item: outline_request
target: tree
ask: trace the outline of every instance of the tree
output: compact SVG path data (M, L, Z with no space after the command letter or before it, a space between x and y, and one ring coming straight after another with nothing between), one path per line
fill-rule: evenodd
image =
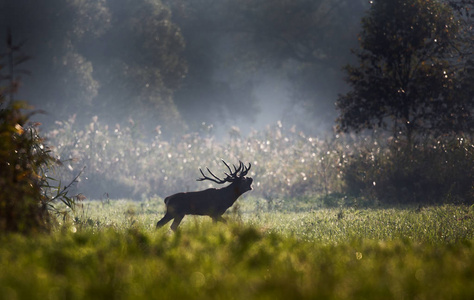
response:
M78 123L95 115L114 123L120 123L129 119L150 120L154 123L150 128L160 125L164 128L184 128L184 123L178 112L173 100L173 95L187 71L187 66L182 54L185 44L179 28L171 20L171 11L159 0L141 0L137 1L125 0L110 1L100 0L51 0L47 1L17 0L8 2L0 13L5 13L5 17L0 17L0 26L10 26L17 39L26 41L24 50L32 55L28 68L35 75L24 80L26 88L21 91L23 98L36 99L31 103L50 113L45 122L51 124L57 119L73 114L79 115ZM0 37L4 32L0 30Z
M250 51L258 50L264 63L270 64L286 76L291 86L289 95L294 103L303 108L304 113L303 117L299 115L291 122L296 122L300 127L314 130L314 127L330 130L335 116L334 105L334 99L341 90L346 88L340 74L341 67L350 62L349 49L357 44L355 36L359 27L360 19L366 7L366 1L354 0L289 0L279 1L260 0L256 1L247 1L247 5L242 5L242 32L247 33L246 37L252 41ZM243 51L249 52L247 48Z
M448 4L452 7L460 26L460 30L458 34L458 38L461 42L455 57L458 68L459 77L458 86L460 97L465 97L465 101L472 103L474 102L474 50L472 46L472 41L474 41L474 0L448 0ZM471 119L470 124L467 126L473 130L474 130L474 120Z
M405 136L410 142L415 134L423 134L436 135L448 132L458 132L469 130L468 124L470 120L473 104L464 97L458 97L457 70L452 57L457 45L458 22L454 18L452 10L446 5L434 0L392 0L380 1L374 0L367 15L362 20L362 31L359 38L361 49L354 51L359 61L360 66L346 66L347 81L352 88L348 93L339 97L336 105L341 114L337 120L339 130L344 131L354 130L359 131L376 128L391 129L395 136Z
M280 97L296 99L296 103L305 105L305 110L310 111L311 117L317 116L321 120L330 112L330 121L334 119L334 98L343 83L340 77L340 67L347 63L348 49L357 43L355 36L366 1L362 0L257 0L253 1L243 0L167 0L173 12L173 21L180 26L186 41L186 57L189 63L189 75L184 81L183 88L177 93L175 98L177 105L184 108L193 106L189 119L197 114L206 121L215 122L216 116L227 117L244 117L252 121L258 108L258 101L267 102L276 100L259 90L263 85L273 87L279 85L287 87L289 93ZM291 122L303 122L295 117ZM200 99L194 103L190 103L190 99Z

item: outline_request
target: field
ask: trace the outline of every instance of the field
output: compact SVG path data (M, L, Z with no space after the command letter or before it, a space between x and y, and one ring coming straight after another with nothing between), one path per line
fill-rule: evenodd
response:
M60 219L57 228L52 234L27 236L12 234L0 236L0 299L448 299L474 299L474 207L448 205L444 206L372 209L340 208L324 209L305 202L297 205L282 204L278 210L267 210L259 199L248 196L238 201L238 206L227 213L228 224L214 223L207 217L186 217L177 233L172 233L166 228L155 230L154 225L165 209L160 198L140 202L124 201L91 201L83 203L69 220Z

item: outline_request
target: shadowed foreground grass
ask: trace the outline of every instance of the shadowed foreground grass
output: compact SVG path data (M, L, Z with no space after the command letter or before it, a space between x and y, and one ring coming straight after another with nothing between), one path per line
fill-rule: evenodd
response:
M388 219L379 215L388 211L343 211L343 217L335 210L325 210L329 216L326 222L316 211L295 221L301 229L277 227L266 214L258 224L257 219L234 221L227 225L212 223L206 220L192 219L184 224L178 233L170 234L166 229L155 231L144 221L147 217L135 211L136 220L120 226L115 224L99 226L93 222L88 226L65 227L52 234L32 237L17 235L0 236L0 299L271 299L455 299L472 299L474 295L474 250L470 214L465 220L453 219L450 213L457 208L449 206L440 209L448 212L449 219L438 218L441 229L443 222L459 238L444 242L426 233L425 238L421 233L428 218L410 219L411 214L401 210L392 210L386 224L380 221ZM373 231L381 230L394 222L400 217L406 225L395 237L385 237L365 236L358 231L346 231L345 238L336 235L345 227L349 227L349 221L360 227L363 222ZM304 234L310 230L317 231L319 225L325 237ZM287 216L288 220L297 218L290 213L281 213L280 220ZM329 242L331 232L335 234L335 241ZM363 217L358 221L357 216L362 213Z

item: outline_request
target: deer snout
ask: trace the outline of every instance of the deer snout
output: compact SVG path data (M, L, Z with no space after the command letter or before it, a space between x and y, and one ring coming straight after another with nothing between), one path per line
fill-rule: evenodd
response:
M248 180L249 184L249 189L251 190L254 188L252 187L253 179L251 178L246 179Z

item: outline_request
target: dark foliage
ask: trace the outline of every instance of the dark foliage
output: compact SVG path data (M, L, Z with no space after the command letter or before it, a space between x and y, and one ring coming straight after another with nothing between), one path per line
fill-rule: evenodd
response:
M53 158L43 149L42 141L37 134L35 127L25 128L28 117L20 112L25 108L24 104L16 102L4 109L0 113L0 161L1 165L0 172L0 231L16 231L25 232L33 230L45 230L49 224L49 216L45 200L42 195L41 188L41 167L53 162Z
M185 45L179 28L170 21L171 11L158 0L152 1L132 1L128 0L106 1L98 0L75 1L51 0L43 2L31 0L14 0L5 5L5 20L0 20L0 25L7 24L18 39L25 40L24 51L31 53L34 59L28 62L28 68L35 74L30 78L24 78L25 88L20 92L34 105L48 112L49 116L42 119L45 126L53 125L56 119L74 112L88 120L93 115L99 114L119 123L131 117L135 119L159 121L164 128L183 129L184 124L173 102L173 94L188 70L182 54ZM36 96L41 90L41 97Z
M29 233L49 230L52 222L51 213L53 211L59 214L66 214L66 212L55 207L55 202L60 201L71 209L75 203L75 199L68 196L68 189L77 177L67 187L50 185L55 181L47 175L58 162L50 152L49 148L44 144L44 139L38 135L38 123L29 124L29 119L35 112L26 102L15 101L13 96L19 85L19 77L15 75L14 68L27 59L19 51L21 46L13 44L11 33L7 40L7 55L0 57L0 73L1 77L0 84L6 82L0 89L0 224L0 231ZM8 71L4 70L8 64Z
M368 202L373 203L377 202L390 205L399 204L428 204L459 203L474 204L474 148L471 140L466 137L451 138L447 136L436 140L429 139L422 143L413 146L401 140L390 139L385 146L380 146L379 142L368 140L361 144L357 153L353 154L344 170L345 192L352 196L364 198Z
M352 88L350 92L339 97L337 104L340 114L338 121L340 130L346 131L351 130L359 131L381 127L390 129L395 136L405 136L410 140L416 134L442 135L446 133L471 131L472 115L474 107L472 98L466 97L459 91L464 89L457 83L466 81L460 79L465 67L460 67L451 59L462 41L456 38L459 31L458 23L449 7L437 1L417 0L390 0L388 1L374 1L367 16L362 19L363 29L360 35L361 51L355 51L361 65L347 67L348 81Z
M259 109L265 110L265 103L278 103L279 99L289 98L299 104L304 105L307 114L316 119L325 121L320 125L328 128L334 117L334 109L333 100L344 84L340 75L340 68L348 62L349 49L356 45L356 35L361 14L366 7L366 0L285 0L281 1L265 0L246 1L238 0L166 0L173 12L173 21L181 27L186 43L185 56L189 64L189 73L181 89L175 95L175 102L191 126L204 122L217 123L216 119L226 119L232 121L240 119L254 121L259 113L266 114ZM299 119L295 115L297 111L294 104L287 108L293 112L286 112L285 117L302 127L309 121ZM289 95L272 95L271 90L278 89L278 85L285 85L285 90Z

